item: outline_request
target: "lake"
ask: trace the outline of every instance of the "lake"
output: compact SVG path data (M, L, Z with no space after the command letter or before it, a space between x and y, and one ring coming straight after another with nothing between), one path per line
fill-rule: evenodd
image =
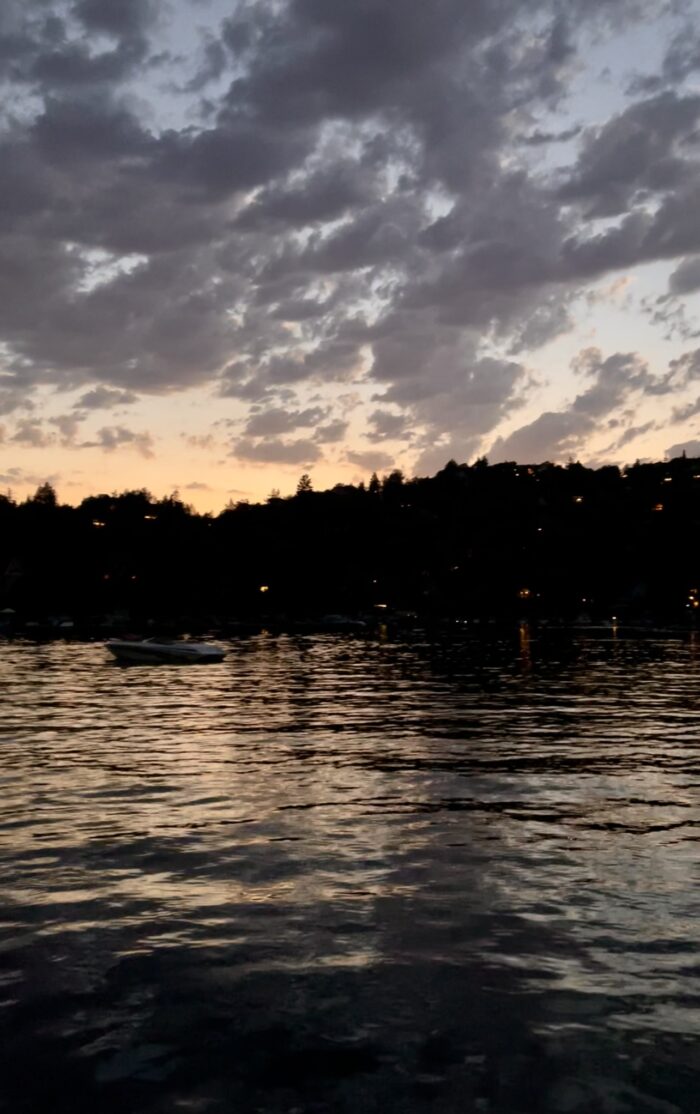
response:
M223 1112L289 1114L414 1111L502 1114L696 1114L700 1107L700 637L536 637L525 628L499 639L392 642L342 636L258 636L233 642L224 664L198 667L116 665L101 644L0 642L0 883L3 915L0 930L0 1109L16 1114Z

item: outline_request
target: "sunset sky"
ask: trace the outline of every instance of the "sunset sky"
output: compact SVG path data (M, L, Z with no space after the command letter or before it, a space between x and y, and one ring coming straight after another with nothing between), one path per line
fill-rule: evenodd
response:
M401 467L408 476L434 474L447 460L627 462L700 449L700 4L676 0L70 0L2 0L0 7L0 487L23 497L48 478L67 503L97 492L146 486L158 496L177 490L200 510L218 510L230 499L264 499L274 487L289 494L303 471L321 488Z

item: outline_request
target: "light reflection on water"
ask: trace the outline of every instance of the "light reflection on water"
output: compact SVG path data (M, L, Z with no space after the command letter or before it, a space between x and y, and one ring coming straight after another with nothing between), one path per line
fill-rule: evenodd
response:
M700 1111L697 873L700 655L695 640L539 640L523 629L508 641L393 644L332 637L260 637L239 641L221 666L118 668L100 645L7 643L0 646L1 770L0 876L4 911L0 940L0 994L4 1092L7 1111L285 1111L479 1110L500 1114Z

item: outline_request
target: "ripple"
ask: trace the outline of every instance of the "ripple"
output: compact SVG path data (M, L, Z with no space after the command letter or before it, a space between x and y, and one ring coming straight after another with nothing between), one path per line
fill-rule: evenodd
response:
M0 1006L9 1111L164 1111L422 1109L520 1112L700 1109L692 1036L700 1032L698 855L700 739L697 696L700 664L691 641L562 639L389 643L349 637L265 636L231 642L225 663L206 669L119 668L98 644L0 643L1 754L0 883L6 897L0 933Z

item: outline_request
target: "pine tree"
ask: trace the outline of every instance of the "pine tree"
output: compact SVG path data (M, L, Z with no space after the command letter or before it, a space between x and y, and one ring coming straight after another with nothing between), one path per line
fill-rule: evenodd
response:
M298 495L308 493L313 491L312 481L310 477L306 472L300 478L297 485L296 494Z
M30 501L35 504L38 504L47 507L57 507L57 496L56 491L52 484L47 481L39 486Z

